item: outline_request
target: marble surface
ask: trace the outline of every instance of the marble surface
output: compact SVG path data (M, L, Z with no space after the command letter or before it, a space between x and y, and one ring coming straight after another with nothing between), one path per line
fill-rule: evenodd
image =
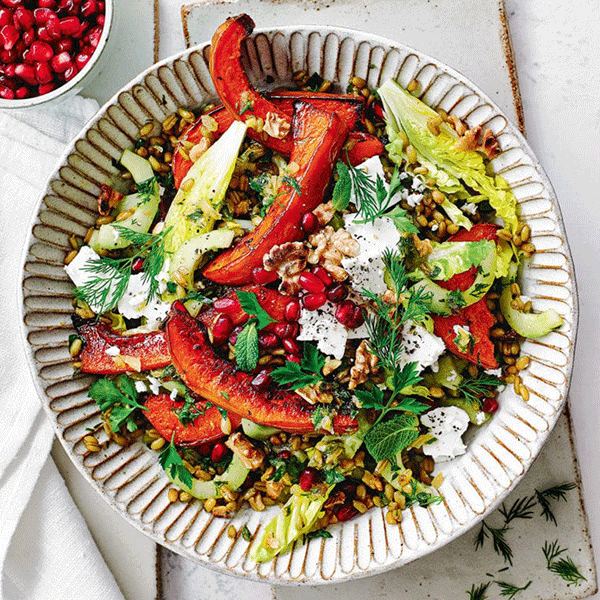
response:
M597 398L600 387L600 330L598 316L600 312L600 270L597 265L600 254L600 173L597 149L600 145L600 30L600 9L596 3L582 0L507 0L506 4L520 82L528 140L553 184L560 202L576 270L579 287L580 318L575 364L571 390L571 404L590 530L595 548L596 563L600 565L600 479L597 474L600 463L600 403ZM593 597L600 600L600 593Z

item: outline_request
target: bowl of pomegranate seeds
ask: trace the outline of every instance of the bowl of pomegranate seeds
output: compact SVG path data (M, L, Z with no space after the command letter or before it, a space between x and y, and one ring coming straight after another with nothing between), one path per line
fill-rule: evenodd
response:
M112 24L113 0L0 0L0 108L28 107L41 104L80 90L98 71L96 67L106 45Z

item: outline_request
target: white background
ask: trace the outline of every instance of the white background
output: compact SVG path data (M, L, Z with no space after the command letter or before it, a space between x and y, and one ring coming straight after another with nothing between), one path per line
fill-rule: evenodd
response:
M600 4L594 0L506 0L524 107L527 138L553 184L561 206L577 274L580 312L576 357L570 397L587 509L597 565L600 565L600 326L600 154ZM600 600L600 593L593 597Z

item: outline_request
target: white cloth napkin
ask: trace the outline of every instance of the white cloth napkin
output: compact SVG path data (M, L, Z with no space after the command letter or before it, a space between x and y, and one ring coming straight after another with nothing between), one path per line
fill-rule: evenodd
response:
M19 330L19 312L17 304L17 290L20 285L20 261L36 202L58 158L68 143L98 109L98 103L77 96L53 107L18 111L0 111L0 306L3 316L2 330L4 343L0 344L0 574L0 600L74 600L89 597L98 600L123 600L123 596L107 567L49 454L53 436L52 428L41 408L26 361Z

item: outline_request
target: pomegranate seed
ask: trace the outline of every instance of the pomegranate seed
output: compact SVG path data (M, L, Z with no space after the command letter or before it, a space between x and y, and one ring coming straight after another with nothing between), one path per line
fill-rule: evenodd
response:
M18 64L15 68L15 75L31 85L35 85L38 83L35 75L35 71L33 65L23 64Z
M74 16L70 16L59 20L59 25L60 30L63 35L71 35L79 31L81 24L78 18Z
M263 347L268 349L272 349L277 347L279 343L279 337L275 333L262 331L258 335L258 339L259 345Z
M75 33L73 33L71 37L78 39L82 38L83 36L86 32L88 28L88 23L84 21L81 24L80 30ZM92 50L93 52L93 47Z
M59 54L52 57L51 62L52 70L57 73L63 73L69 69L72 64L71 61L70 56L68 52L63 52Z
M39 25L43 25L47 23L50 19L57 20L58 18L55 12L49 8L36 8L33 13L35 21Z
M23 4L23 0L3 0L3 3L6 7L11 8L15 8Z
M78 12L78 7L74 1L75 0L60 0L57 10L59 11L61 15L67 14L68 15L74 15Z
M336 283L327 289L326 294L327 297L331 302L338 303L346 299L349 293L348 289L346 285L342 283Z
M265 285L273 282L278 279L278 275L276 271L268 271L262 267L256 267L252 269L252 278L254 282L259 285Z
M81 15L85 17L89 17L97 13L99 10L96 0L86 0L81 6L80 11Z
M41 84L49 83L53 78L53 76L48 62L37 62L35 65L35 74L37 81ZM138 260L142 260L142 266L144 261L141 259L136 259L136 260L132 266L132 270L134 273L133 269L136 261Z
M21 99L26 98L30 95L30 91L28 87L24 86L22 86L17 89L15 93L17 98Z
M54 9L56 6L56 0L38 0L38 4L40 8L45 8Z
M494 399L491 398L487 398L483 401L482 406L482 411L486 413L490 413L490 414L494 413L498 410L499 406L498 402Z
M32 12L26 9L22 5L15 10L13 17L14 24L22 30L28 30L34 25L35 21L34 17Z
M53 50L51 46L45 42L39 41L34 41L31 45L29 49L29 59L35 61L43 62L47 62L51 60L54 54Z
M177 310L186 314L188 313L187 308L186 308L184 303L180 300L176 300L173 304L173 308Z
M133 261L131 269L133 274L137 274L141 272L144 266L144 259L140 257L138 257Z
M234 328L228 340L228 344L235 345L237 338L238 334L242 331L243 327L244 326L239 326L235 328Z
M237 298L232 298L224 297L218 299L213 302L213 306L216 311L230 315L239 312L240 306Z
M103 27L98 25L89 30L87 36L89 39L89 43L93 48L97 47L100 41L102 35Z
M8 24L0 28L0 41L4 49L5 50L9 51L16 45L20 38L18 29L14 25Z
M264 391L270 386L272 382L272 378L266 370L261 371L252 379L251 384L256 390L260 391Z
M284 313L285 319L288 321L296 321L300 318L301 310L300 304L297 300L292 300L285 306Z
M6 78L5 76L0 76L0 83L11 89L12 91L16 91L17 87L17 82L13 79Z
M317 228L319 224L317 217L311 212L307 212L302 216L301 221L301 226L304 231L309 234L314 232Z
M339 510L337 515L338 521L342 522L350 520L358 514L358 510L351 504L344 504Z
M353 495L356 491L357 487L356 483L350 480L345 480L339 484L338 488L342 491L348 496L349 496Z
M50 19L45 23L46 30L51 39L54 40L61 39L62 35L58 18L54 19Z
M321 307L326 303L327 299L325 293L315 293L309 294L303 297L302 301L304 306L307 310L312 311L316 310Z
M45 26L40 26L42 27L38 27L37 34L38 39L45 42L51 42L53 41L47 30Z
M285 356L286 360L286 361L291 362L298 363L296 364L301 364L301 358L299 355L295 354L289 354Z
M75 63L77 67L81 70L87 63L91 57L91 55L84 52L80 52L82 53L77 54L75 58Z
M29 47L33 42L34 40L35 42L36 36L35 29L32 27L26 31L22 34L22 40L25 45Z
M311 490L314 486L320 482L321 476L318 470L312 467L308 467L303 470L299 478L299 484L303 491L307 491Z
M0 50L0 61L5 64L9 64L15 62L18 56L16 49L12 48L14 49L8 50Z
M273 325L273 331L281 338L296 338L299 332L299 325L296 323L277 323Z
M335 314L337 320L348 328L353 329L358 327L364 323L364 317L361 308L356 303L351 300L345 300L338 305Z
M104 12L105 10L105 2L104 0L100 0L98 3L98 9L100 12Z
M103 14L98 14L96 18L96 23L101 26L104 26L105 22L105 15Z
M277 457L282 459L287 460L291 457L291 452L288 450L281 450L277 455Z
M65 52L71 53L73 50L73 40L69 38L64 38L59 41L56 46L56 49L58 53Z
M215 346L220 346L227 341L233 330L233 324L230 318L224 314L219 314L215 319L211 329L212 341Z
M68 69L64 72L64 75L65 81L69 81L77 75L79 71L75 64L71 64Z
M319 265L317 265L312 269L312 273L314 274L322 280L326 287L330 286L333 282L332 276L328 273L326 269Z
M309 272L305 271L299 274L299 284L307 291L311 293L316 294L321 293L325 291L325 285L323 281L316 275Z
M10 24L13 22L13 12L6 8L0 8L0 27Z
M217 463L224 459L228 452L227 446L222 442L216 442L211 451L211 458L212 462Z
M13 78L14 78L16 74L15 72L16 66L13 62L13 64L9 64L4 67L4 72L6 76L6 77Z
M283 347L287 353L292 354L301 354L302 348L298 343L298 342L293 339L289 338L284 338L282 342Z
M52 82L50 83L44 84L40 84L38 87L38 95L43 95L49 93L53 91L57 88L57 84Z
M0 83L0 97L7 100L11 100L15 98L15 93L11 88L4 84Z

